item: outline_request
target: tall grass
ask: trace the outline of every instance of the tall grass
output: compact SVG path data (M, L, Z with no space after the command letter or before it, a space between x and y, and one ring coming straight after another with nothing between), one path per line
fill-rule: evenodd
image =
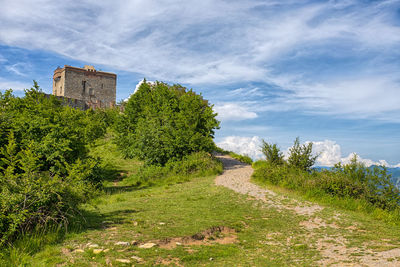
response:
M139 168L138 172L129 176L122 181L121 185L132 186L140 188L163 185L168 185L187 181L193 178L214 175L222 173L223 168L222 163L207 152L198 152L185 156L182 160L176 161L170 161L164 166L146 165Z
M338 164L333 170L313 171L309 172L296 168L291 167L287 164L278 165L272 164L266 161L258 161L253 164L254 172L252 178L259 183L273 185L285 188L303 195L307 198L348 210L359 211L370 214L374 217L391 223L400 224L400 195L399 191L390 181L390 176L386 171L384 167L377 167L371 170L356 162L343 166Z

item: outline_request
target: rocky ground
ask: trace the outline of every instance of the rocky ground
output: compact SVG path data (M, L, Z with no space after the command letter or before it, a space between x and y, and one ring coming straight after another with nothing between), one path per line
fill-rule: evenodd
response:
M288 210L293 211L294 216L304 216L306 219L300 222L300 226L304 228L307 232L307 238L314 243L309 245L317 249L323 258L317 264L324 266L400 266L400 248L390 242L392 240L383 240L376 247L376 249L371 249L374 245L366 242L360 246L351 246L350 241L345 238L348 234L353 235L358 232L366 231L357 227L357 224L343 227L341 223L342 214L337 213L329 218L321 217L321 213L324 207L312 203L288 198L250 182L251 177L253 170L251 166L240 162L228 156L220 155L216 156L224 163L224 173L216 178L215 183L233 190L238 193L245 194L253 198L264 202L266 206L275 208L278 210ZM271 245L275 245L272 241Z

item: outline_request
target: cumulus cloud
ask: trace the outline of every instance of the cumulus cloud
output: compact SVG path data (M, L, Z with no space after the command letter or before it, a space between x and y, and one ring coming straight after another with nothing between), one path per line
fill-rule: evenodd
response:
M229 151L233 151L234 152L242 155L246 155L254 159L260 159L264 156L263 155L260 150L261 140L262 139L256 136L252 137L229 136L225 138L220 142L216 142L217 146Z
M217 118L222 121L237 121L251 119L257 118L258 116L255 112L249 111L248 108L243 105L239 103L223 103L221 104L216 104L214 107L214 111L218 113L218 114Z
M329 140L324 140L326 141L321 141L313 142L313 152L318 155L319 155L316 162L316 165L325 166L332 166L337 163L341 161L341 147L336 142Z
M317 141L313 142L313 153L320 156L317 159L315 166L324 166L331 167L340 162L347 165L356 155L358 161L364 164L368 167L374 165L390 167L400 167L400 163L396 165L390 165L387 161L383 160L374 161L370 159L366 159L361 157L355 153L351 153L345 157L342 156L340 145L331 140L326 140L322 141ZM251 137L229 136L217 143L218 146L226 150L232 151L239 154L247 155L256 160L265 158L260 150L261 142L261 138L257 136ZM287 149L283 151L285 159L288 158L290 146ZM309 143L310 141L304 142Z
M345 157L342 156L341 149L340 145L334 141L330 140L326 140L324 141L319 141L313 142L313 151L315 155L319 155L315 165L320 166L330 166L330 167L339 162L346 164L350 163L352 159L356 156L358 161L362 163L368 167L374 165L390 167L397 167L394 165L390 165L386 160L382 160L374 161L370 159L366 159L361 157L361 156L354 152Z

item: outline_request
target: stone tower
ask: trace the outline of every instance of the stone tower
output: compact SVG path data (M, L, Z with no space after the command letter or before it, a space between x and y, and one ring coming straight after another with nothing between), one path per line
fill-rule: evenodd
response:
M84 68L79 68L66 65L62 68L58 68L54 71L53 80L53 95L62 97L68 99L74 99L84 101L89 108L105 108L114 106L116 102L116 74L107 72L98 71L92 66L85 65Z

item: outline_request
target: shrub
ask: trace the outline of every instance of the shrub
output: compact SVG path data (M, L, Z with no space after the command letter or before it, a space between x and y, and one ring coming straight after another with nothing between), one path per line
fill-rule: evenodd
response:
M373 166L372 168L368 168L357 160L356 154L348 165L343 165L339 163L335 165L333 172L340 175L347 177L352 183L363 186L364 190L355 194L355 196L360 195L374 205L383 209L387 209L391 210L400 206L400 190L395 186L391 180L391 175L387 173L387 168L383 166Z
M290 149L288 161L288 164L293 167L298 168L305 171L310 171L312 166L313 166L318 156L319 155L313 156L312 153L312 148L313 144L314 143L310 142L306 144L300 145L300 141L298 136L294 142L294 144Z
M237 160L244 163L251 165L253 162L253 161L249 156L245 155L241 155L234 152L225 150L219 147L215 146L213 150L215 151L213 152L220 153L226 155L228 155Z
M216 116L208 102L191 90L187 91L185 87L178 85L171 86L161 82L151 83L144 82L135 94L131 96L126 105L125 112L117 127L119 132L118 144L128 158L135 156L149 164L165 165L169 160L178 160L194 152L203 151L211 152L215 146L213 142L214 130L219 127L219 123L215 118Z
M264 155L265 155L266 159L266 161L270 162L271 164L280 165L284 163L283 154L278 147L277 144L270 144L268 143L264 140L262 140L261 150Z
M66 224L71 216L76 215L78 211L77 208L79 204L85 201L95 192L94 187L88 180L95 163L88 161L84 163L79 160L73 164L69 165L67 169L68 175L64 177L48 172L41 171L41 166L39 157L35 154L31 148L23 149L16 153L16 144L12 134L10 134L9 143L2 150L2 167L0 173L0 245L12 238L19 232L23 233L39 225L44 226L50 223L61 223Z
M253 162L253 161L249 156L245 155L241 155L233 152L229 152L229 155L233 158L241 162L251 165Z
M131 185L139 187L146 187L156 185L172 184L189 180L195 177L200 177L218 174L222 173L223 168L221 162L219 161L210 154L206 152L196 152L189 155L184 156L181 160L177 161L172 160L163 166L152 165L142 166L137 173L127 178L124 182L127 185Z
M25 97L19 98L13 96L11 89L0 95L0 241L0 245L10 240L18 234L51 223L67 223L69 218L78 213L78 204L84 202L96 191L95 189L100 183L101 178L98 174L97 161L88 156L88 147L95 139L104 135L108 122L106 112L89 110L83 111L65 106L53 96L48 97L42 93L35 81L33 88L25 91Z
M384 166L369 168L358 162L355 157L351 163L346 165L338 164L331 170L313 171L311 172L285 164L278 165L265 161L258 161L253 164L254 169L253 178L258 181L283 187L303 193L303 194L317 196L321 198L332 197L344 200L361 201L368 206L397 213L400 209L400 191L391 181L391 177Z

